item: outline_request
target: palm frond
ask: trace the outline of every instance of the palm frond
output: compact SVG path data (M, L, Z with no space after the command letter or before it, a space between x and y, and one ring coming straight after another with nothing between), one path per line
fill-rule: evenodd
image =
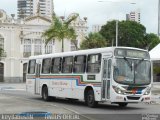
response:
M73 21L76 20L79 15L80 14L76 14L73 16L64 23L68 25Z
M45 38L45 43L47 46L48 42L49 42L54 39L56 39L63 42L64 39L66 38L72 40L76 40L76 36L77 38L75 31L72 27L69 27L70 22L76 19L78 16L76 16L78 15L74 16L70 19L66 21L59 20L61 19L57 17L53 17L53 20L51 25L48 30L45 31L42 36ZM62 48L63 50L63 47Z

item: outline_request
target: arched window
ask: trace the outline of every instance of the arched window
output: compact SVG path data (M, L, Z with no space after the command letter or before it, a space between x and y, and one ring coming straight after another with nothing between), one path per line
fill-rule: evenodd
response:
M4 51L4 38L0 33L0 49L1 47Z
M35 39L34 42L34 55L41 55L42 53L42 40L40 39Z
M49 54L53 52L53 50L54 40L53 40L49 42L48 43L45 48L45 54Z
M27 57L31 56L31 48L32 50L31 43L31 39L24 39L24 43L23 52L23 57Z

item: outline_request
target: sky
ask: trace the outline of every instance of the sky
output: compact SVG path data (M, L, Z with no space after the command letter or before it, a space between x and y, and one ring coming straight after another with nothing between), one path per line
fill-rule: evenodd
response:
M83 17L87 17L88 19L88 26L91 28L92 25L96 25L97 24L101 25L106 24L107 21L110 20L116 19L119 20L125 20L126 18L126 14L132 11L134 11L138 9L140 9L141 15L141 24L142 24L146 27L147 33L153 33L157 34L158 26L158 0L53 0L54 2L54 10L57 16L67 16L72 13L79 13L80 16L83 20ZM8 15L17 13L17 0L1 0L0 9L2 9L6 11ZM131 3L135 3L136 4L131 4ZM101 1L103 2L98 2Z

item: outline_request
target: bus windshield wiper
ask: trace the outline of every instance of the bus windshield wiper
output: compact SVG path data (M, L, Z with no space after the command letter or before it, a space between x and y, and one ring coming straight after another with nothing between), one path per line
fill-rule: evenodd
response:
M127 64L130 68L132 72L132 65L131 65L126 57L124 57L124 59L127 63Z
M135 70L136 70L138 65L143 61L145 60L143 59L139 60L139 62L135 65L134 66L134 83L136 83L135 78Z
M137 66L143 61L145 60L143 59L139 60L139 62L135 65L135 69L137 69Z

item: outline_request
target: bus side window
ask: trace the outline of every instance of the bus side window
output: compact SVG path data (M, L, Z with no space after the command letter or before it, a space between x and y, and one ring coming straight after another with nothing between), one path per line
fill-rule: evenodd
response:
M73 57L72 56L70 57L64 57L63 59L62 68L62 72L65 73L72 73L73 61Z
M53 58L52 61L51 73L60 73L61 71L61 64L62 58Z
M100 72L101 64L101 54L91 54L93 55L88 55L87 64L87 72L90 73L99 73Z
M34 74L35 72L36 60L31 60L29 61L28 70L28 74Z
M42 72L43 74L47 74L50 73L51 63L51 58L45 58L47 59L43 59L42 66Z
M84 73L85 72L86 62L86 56L85 55L81 55L79 56L75 56L74 60L74 64L73 71L75 73Z

